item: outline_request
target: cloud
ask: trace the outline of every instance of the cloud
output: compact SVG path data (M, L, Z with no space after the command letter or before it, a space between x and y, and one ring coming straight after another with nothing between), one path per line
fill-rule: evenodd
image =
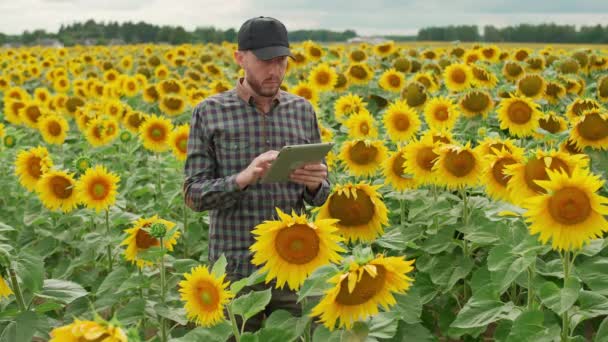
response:
M491 24L499 27L524 23L534 24L552 22L561 24L586 25L605 24L608 20L608 1L590 0L513 0L509 1L487 0L450 1L428 0L379 0L375 1L347 0L293 0L289 1L281 0L171 0L21 0L0 2L2 17L0 21L0 33L18 34L25 30L44 29L49 32L56 32L61 25L93 19L97 21L143 21L158 25L180 25L189 30L202 26L212 26L223 29L232 28L238 29L246 19L259 15L273 16L283 21L289 30L323 28L337 30L353 29L362 34L414 34L422 27L469 24L481 26Z

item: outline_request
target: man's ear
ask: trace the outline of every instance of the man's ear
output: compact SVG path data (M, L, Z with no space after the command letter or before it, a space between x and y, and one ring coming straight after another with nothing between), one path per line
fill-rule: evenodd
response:
M240 66L243 67L243 63L245 51L243 51L235 50L233 54L235 62Z

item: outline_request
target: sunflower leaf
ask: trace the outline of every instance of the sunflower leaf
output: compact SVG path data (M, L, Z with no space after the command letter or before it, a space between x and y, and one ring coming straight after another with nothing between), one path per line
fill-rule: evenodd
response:
M227 260L224 254L222 253L220 257L218 258L214 264L211 272L212 272L213 276L218 277L220 277L225 274L226 270L227 262Z
M36 294L37 296L56 300L65 304L68 304L81 297L85 296L89 293L79 284L69 281L54 279L45 279L44 282L43 287L41 292Z
M232 309L234 313L243 317L247 320L263 310L267 306L270 301L271 297L271 289L269 288L262 291L252 291L245 295L239 297L235 299L232 303Z
M200 341L211 342L221 342L225 341L230 337L232 333L232 329L231 324L225 320L220 323L212 327L208 328L201 328L203 327L196 328L190 331L182 337L170 340L170 342L196 342Z
M317 268L306 280L305 280L298 293L299 294L298 303L304 298L308 296L317 296L323 294L324 291L331 287L331 284L328 284L326 281L336 274L338 270L336 266L332 264Z
M542 303L559 315L560 315L571 307L576 301L578 297L578 294L581 288L580 282L574 278L568 278L565 283L562 289L552 282L547 282L542 285L539 290L539 295L541 299Z

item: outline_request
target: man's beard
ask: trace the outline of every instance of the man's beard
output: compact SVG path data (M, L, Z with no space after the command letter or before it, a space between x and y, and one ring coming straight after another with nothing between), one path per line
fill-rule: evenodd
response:
M260 96L267 97L273 97L279 91L281 82L280 81L276 87L277 88L272 88L264 87L261 82L246 77L247 82L254 92Z

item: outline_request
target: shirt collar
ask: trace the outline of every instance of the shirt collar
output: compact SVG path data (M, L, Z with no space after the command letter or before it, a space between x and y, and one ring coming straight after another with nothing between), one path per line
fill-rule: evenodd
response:
M248 89L243 83L244 79L243 76L237 80L236 89L238 96L250 105L254 106L258 102L259 97ZM279 89L272 99L272 104L276 105L280 102L281 94L281 89Z

